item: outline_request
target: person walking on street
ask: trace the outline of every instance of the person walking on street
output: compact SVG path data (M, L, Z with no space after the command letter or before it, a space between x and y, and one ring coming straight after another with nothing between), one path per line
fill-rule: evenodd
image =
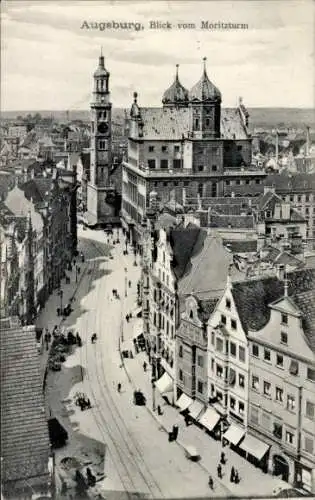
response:
M233 466L232 466L230 474L230 482L231 482L233 483L235 479L235 470Z
M143 365L143 369L145 373L147 370L147 364L144 360Z
M224 465L226 463L226 459L225 454L224 452L221 452L220 463Z
M121 391L121 387L122 389L121 383L118 383L117 388L118 393L122 392Z
M235 484L238 484L240 481L240 479L238 471L237 470L235 471L234 480Z
M212 491L214 488L214 484L212 476L209 476L208 483L209 486Z
M219 463L217 467L217 474L220 479L222 479L222 467L220 463Z

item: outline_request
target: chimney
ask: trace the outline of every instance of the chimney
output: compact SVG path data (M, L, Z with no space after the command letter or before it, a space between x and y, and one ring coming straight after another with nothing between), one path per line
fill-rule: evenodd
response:
M310 128L308 125L306 128L306 146L305 155L308 157L310 153Z
M276 146L275 157L276 165L278 166L279 149L279 141L278 130L276 130Z
M285 278L285 265L283 264L279 264L277 267L277 275L278 279L283 281Z

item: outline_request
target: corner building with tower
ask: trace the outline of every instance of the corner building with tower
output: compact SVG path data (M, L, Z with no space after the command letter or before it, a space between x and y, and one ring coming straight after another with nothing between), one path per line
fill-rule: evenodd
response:
M252 149L252 140L248 128L248 113L240 99L238 107L233 109L223 109L221 91L209 80L204 57L204 66L200 80L189 91L180 83L177 64L175 79L171 86L163 94L162 107L141 107L136 92L130 112L128 139L128 157L123 164L122 179L122 223L130 233L134 243L141 245L142 233L141 222L149 205L149 192L156 192L160 207L169 204L180 205L185 212L190 208L207 208L207 200L214 197L233 196L233 185L243 185L244 195L254 196L258 185L262 183L266 176L266 172L251 168Z

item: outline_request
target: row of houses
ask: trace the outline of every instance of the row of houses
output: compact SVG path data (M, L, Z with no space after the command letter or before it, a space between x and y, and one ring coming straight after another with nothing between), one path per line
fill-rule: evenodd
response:
M314 321L315 295L315 269L303 253L293 253L279 244L271 246L268 230L250 239L233 234L233 227L225 227L221 233L219 225L186 223L168 213L156 217L156 193L151 193L151 209L147 211L147 219L143 227L143 287L142 291L143 327L157 388L165 394L183 411L188 411L192 419L216 439L222 439L265 471L278 475L291 483L315 493L315 325ZM261 197L258 222L266 227L287 227L294 224L301 239L305 238L306 221L288 204L270 191ZM294 235L286 234L285 239L292 239Z
M76 195L77 188L76 171L69 171L52 168L49 173L28 180L7 190L1 202L1 246L1 302L2 316L19 316L26 324L31 324L37 313L53 290L60 286L60 281L64 276L66 268L77 248Z

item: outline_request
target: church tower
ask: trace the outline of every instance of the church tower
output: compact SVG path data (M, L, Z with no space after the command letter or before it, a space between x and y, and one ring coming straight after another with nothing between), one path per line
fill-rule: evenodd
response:
M87 218L90 225L110 223L114 212L114 207L106 202L112 197L114 189L111 185L110 180L110 173L112 166L111 135L111 115L112 105L110 101L109 82L110 73L106 70L104 62L104 57L101 52L99 59L99 64L93 76L94 80L93 99L91 105L91 130L90 153L90 180L87 187Z

